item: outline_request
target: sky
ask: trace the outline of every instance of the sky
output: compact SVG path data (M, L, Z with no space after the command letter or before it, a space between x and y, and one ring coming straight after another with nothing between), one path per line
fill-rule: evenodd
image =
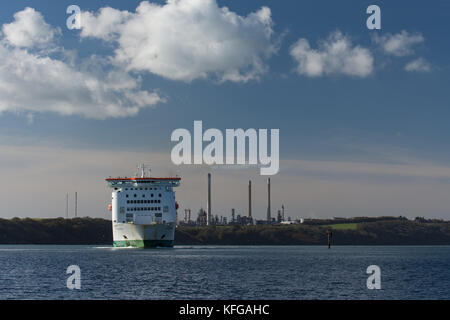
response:
M247 182L252 179L254 216L263 219L266 214L266 176L260 176L259 168L197 165L173 165L169 154L176 143L169 140L174 129L185 128L193 132L193 121L202 120L204 128L280 129L280 171L272 177L272 215L284 204L287 216L309 218L397 215L450 219L449 86L450 80L449 2L439 0L427 5L420 1L226 1L204 0L154 1L87 1L19 0L0 2L0 173L3 179L0 195L2 206L0 218L65 216L65 195L69 192L71 216L73 212L73 193L78 191L79 215L109 218L107 207L111 194L104 179L110 176L133 176L139 163L149 164L155 176L180 175L183 181L175 194L182 210L189 207L195 213L206 206L206 174L213 173L212 214L230 216L231 207L244 216L247 212ZM381 30L369 30L366 25L368 5L377 4L381 10ZM81 8L81 29L68 29L66 8L74 3Z

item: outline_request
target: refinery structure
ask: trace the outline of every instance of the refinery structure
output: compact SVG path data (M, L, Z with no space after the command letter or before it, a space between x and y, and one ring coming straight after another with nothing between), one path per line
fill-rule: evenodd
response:
M272 217L271 206L271 181L269 177L267 180L267 211L265 220L258 220L253 217L252 212L252 183L250 179L248 182L248 209L246 213L238 214L235 208L231 208L231 217L227 217L223 215L213 214L211 198L212 190L212 178L211 173L208 173L207 178L207 184L206 211L201 207L196 216L193 215L191 209L184 209L184 217L178 216L178 224L185 226L199 226L222 225L244 225L293 224L303 223L303 219L299 219L293 220L289 217L285 218L285 208L283 204L277 212L276 217Z
M109 208L112 213L113 237L113 243L115 247L172 247L174 242L174 235L177 213L176 215L177 205L175 199L175 193L172 188L179 186L181 178L177 177L159 178L147 176L143 164L140 168L141 173L139 177L129 178L125 177L111 178L105 179L112 190L112 201Z

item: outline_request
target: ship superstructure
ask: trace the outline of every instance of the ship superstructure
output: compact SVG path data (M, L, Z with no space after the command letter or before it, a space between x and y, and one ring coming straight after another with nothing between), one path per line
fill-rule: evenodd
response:
M111 178L105 179L112 189L112 201L108 208L112 211L113 241L113 246L118 247L172 247L174 242L174 237L176 222L176 215L177 205L175 199L175 193L172 188L179 186L181 178L177 177L160 178L145 176L145 171L144 166L142 164L140 177L129 178L125 177Z

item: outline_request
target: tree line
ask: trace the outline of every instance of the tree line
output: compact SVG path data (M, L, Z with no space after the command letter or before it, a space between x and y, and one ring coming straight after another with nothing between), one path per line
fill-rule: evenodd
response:
M201 227L181 226L176 228L175 244L180 245L325 245L327 241L326 231L333 227L322 224L312 224L280 225L218 226ZM112 244L112 230L111 221L97 218L51 219L24 219L14 218L12 219L0 219L0 244L78 244L83 245ZM450 245L450 222L439 220L416 219L413 221L403 218L385 219L358 223L356 229L332 229L332 244L337 245ZM341 223L356 222L345 218Z

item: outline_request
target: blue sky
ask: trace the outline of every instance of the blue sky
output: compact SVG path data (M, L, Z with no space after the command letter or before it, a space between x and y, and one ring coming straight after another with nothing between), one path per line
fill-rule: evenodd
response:
M297 216L372 215L417 215L449 217L444 195L450 188L448 173L450 157L448 142L450 138L448 85L450 81L450 43L448 39L450 4L445 1L435 1L429 6L420 1L263 1L218 1L219 8L224 6L243 18L265 6L270 8L273 34L270 41L278 46L277 51L262 61L268 70L250 81L220 81L212 74L191 80L175 80L144 70L129 72L134 79L141 79L141 90L155 91L166 99L166 103L156 103L152 108L143 108L135 115L98 119L82 114L62 115L58 112L3 107L0 116L0 146L21 148L40 147L61 150L116 151L122 153L144 152L169 155L171 149L170 134L176 128L192 128L194 120L203 120L204 128L280 128L280 161L294 161L281 168L280 193L292 195L290 206ZM351 48L360 47L367 50L373 60L370 73L360 76L349 75L339 69L317 76L297 72L298 63L291 54L292 46L301 38L306 39L313 50L321 50L318 41L329 41L329 36L338 31L350 42ZM29 6L41 13L46 23L61 30L55 41L57 47L73 51L76 56L75 69L80 68L83 61L95 54L99 57L113 57L118 44L93 37L82 37L79 30L67 30L65 10L73 1L3 1L0 5L0 24L8 24L14 22L14 14ZM141 1L76 1L82 10L96 13L102 6L133 12ZM407 37L420 36L421 40L406 47L404 53L389 52L375 38L388 39L407 31ZM296 198L287 188L301 189L314 184L319 193L336 183L336 189L330 189L330 198L336 202L324 204L330 199ZM381 7L382 30L366 29L366 7L374 3ZM390 195L370 189L381 184L385 185L385 190L398 190L402 195L377 209L372 206ZM180 189L179 196L192 207L198 208L203 200L201 193L191 194ZM226 182L232 184L233 180L224 178L223 195L216 200L221 211L228 215L229 208ZM205 169L177 168L178 173L192 175L193 182L204 174ZM359 182L367 187L361 197L368 201L351 201ZM404 202L419 195L425 196L426 209ZM419 59L427 65L421 70L406 71L404 66ZM321 171L321 161L345 164L348 170L341 167ZM4 215L30 216L26 208L18 208ZM319 164L308 171L295 160ZM352 163L364 163L368 169L354 172ZM257 206L264 217L264 200L259 198ZM384 165L398 165L399 171L385 170ZM76 176L77 162L72 162L70 172ZM35 215L46 215L44 204ZM97 195L106 199L107 190L102 189ZM435 186L442 192L442 198L436 198ZM12 175L19 168L4 167ZM337 187L348 188L345 194L340 195ZM142 159L128 159L129 163L138 164ZM245 200L240 199L239 206L245 209ZM56 60L60 52L48 54ZM246 179L238 175L239 183L244 184ZM114 170L105 168L105 173L115 174ZM222 174L229 177L229 173L218 173L217 184ZM164 6L166 1L151 1ZM7 106L9 102L4 99L0 105ZM287 182L293 175L299 180ZM371 165L381 171L371 172ZM410 166L404 174L402 165ZM89 203L96 207L94 196ZM84 163L78 170L87 170ZM154 162L151 156L144 162ZM49 215L59 215L56 209ZM415 172L424 172L419 178ZM13 161L3 160L7 165Z

